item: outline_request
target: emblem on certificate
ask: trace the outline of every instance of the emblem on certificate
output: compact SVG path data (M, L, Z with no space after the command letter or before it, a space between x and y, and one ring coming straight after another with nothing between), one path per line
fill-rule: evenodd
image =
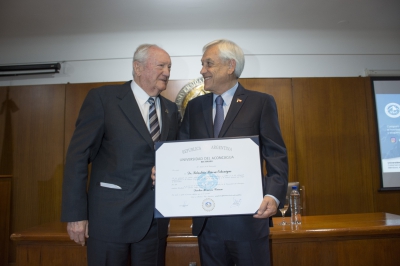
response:
M180 141L156 142L156 164L157 174L155 186L155 217L186 217L205 216L254 214L263 198L262 177L258 135L249 137Z
M214 208L215 204L213 200L209 198L208 198L204 200L203 199L202 205L204 210L210 212L208 211L212 211Z
M211 190L215 188L217 186L218 182L218 178L215 174L211 173L203 173L198 177L197 182L198 186L202 189L207 190Z

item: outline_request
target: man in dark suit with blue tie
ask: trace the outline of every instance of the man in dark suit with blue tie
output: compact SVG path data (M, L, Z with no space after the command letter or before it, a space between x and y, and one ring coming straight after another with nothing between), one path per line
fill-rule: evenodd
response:
M141 45L136 50L133 60L133 70L134 80L121 85L105 86L90 90L81 108L74 133L67 152L63 184L62 213L62 221L68 222L67 230L71 239L83 246L87 237L88 266L110 265L115 266L128 265L130 257L130 265L164 265L168 219L153 219L155 196L151 178L151 170L155 163L154 141L176 140L181 119L176 104L159 95L166 87L170 76L171 60L167 52L155 45ZM88 186L88 166L91 162L91 172Z
M229 266L258 265L270 265L269 244L269 235L270 217L276 213L278 206L284 204L288 180L288 165L286 148L280 130L277 114L277 110L274 98L270 95L253 91L246 90L238 81L244 67L244 56L240 47L228 40L218 40L208 44L203 48L202 65L201 73L204 78L204 90L213 92L190 100L186 108L179 135L179 139L189 139L222 138L259 135L260 156L266 163L267 175L262 178L264 197L257 212L253 215L202 217L193 217L193 234L198 236L200 256L202 266L225 265Z

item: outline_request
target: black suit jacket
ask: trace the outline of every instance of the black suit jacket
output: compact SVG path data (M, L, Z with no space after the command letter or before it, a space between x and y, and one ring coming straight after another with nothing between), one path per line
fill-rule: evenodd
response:
M129 243L136 242L144 237L152 222L155 202L155 197L150 176L152 168L155 164L155 155L154 144L135 99L129 82L122 85L106 86L90 90L85 99L80 111L75 130L67 153L63 184L62 213L62 220L67 222L84 220L89 219L89 236L111 242ZM176 104L160 96L162 116L162 125L161 140L176 140L180 121L180 116ZM160 219L158 231L160 238L166 237L168 228L168 219ZM110 183L122 188L116 189L99 186L100 182ZM92 163L88 192L86 192L88 176L88 163Z
M213 136L213 120L212 116L213 98L213 94L208 94L195 98L188 103L180 130L179 139L200 139L217 137L221 138L259 135L261 160L265 160L268 174L262 180L264 194L270 194L274 196L283 203L285 198L288 180L288 166L286 148L280 131L275 100L271 95L247 90L239 84L234 96L220 132L220 136ZM212 226L215 232L220 235L223 239L236 241L254 239L264 237L269 234L269 219L256 219L249 215L237 216L228 216L214 217L212 220ZM193 218L193 234L198 236L201 232L206 218L202 217Z

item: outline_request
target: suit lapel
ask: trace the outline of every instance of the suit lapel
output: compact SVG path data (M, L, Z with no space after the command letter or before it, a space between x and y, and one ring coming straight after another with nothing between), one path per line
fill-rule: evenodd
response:
M123 88L117 96L120 100L119 106L130 121L133 126L150 146L150 147L154 148L154 144L152 140L149 132L135 98L131 89L130 82L122 84Z
M201 110L203 113L206 126L207 134L208 132L208 137L213 137L213 119L212 115L213 101L213 93L210 93L203 96L202 107L203 110Z
M232 101L225 119L220 132L220 136L223 137L230 126L233 122L241 108L245 102L247 97L246 92L246 90L242 87L240 83L232 99Z
M162 123L161 135L160 140L163 141L167 139L169 130L168 131L170 123L169 112L168 108L166 107L165 100L162 96L159 96L160 101L161 105L161 109Z

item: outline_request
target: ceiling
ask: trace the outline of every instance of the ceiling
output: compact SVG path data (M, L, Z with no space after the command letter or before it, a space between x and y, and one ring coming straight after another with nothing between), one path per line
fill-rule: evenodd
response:
M0 38L36 37L57 35L92 34L141 31L184 30L218 30L231 29L300 30L311 30L388 31L400 32L400 0L68 0L64 1L52 0L0 0Z

